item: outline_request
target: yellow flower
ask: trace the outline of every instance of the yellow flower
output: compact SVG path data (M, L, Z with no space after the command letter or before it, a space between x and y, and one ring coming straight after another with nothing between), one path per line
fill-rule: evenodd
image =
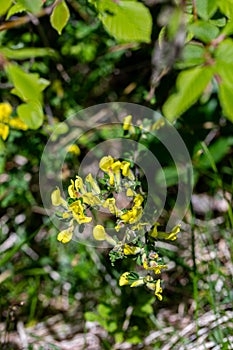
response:
M58 187L52 192L51 197L51 201L53 206L57 206L64 205L62 206L67 207L67 203L66 202L61 196L60 190Z
M28 129L28 127L23 121L22 122L20 118L16 117L9 120L9 125L14 128L17 129L24 130L24 131Z
M142 208L140 207L135 207L135 205L132 209L123 214L122 214L120 218L126 223L130 223L131 224L135 223L140 220L140 219L142 215Z
M74 218L79 224L88 223L93 219L90 217L86 217L84 214L84 209L80 201L78 200L74 202L69 206L69 210L71 210Z
M101 200L95 195L91 192L87 192L83 194L81 198L82 198L84 203L89 205L92 206L100 205L101 204Z
M172 230L173 231L166 233L168 232L158 232L157 227L160 224L156 223L154 226L153 230L149 233L151 237L161 239L170 240L172 241L177 239L177 233L181 232L180 231L180 225L176 225Z
M74 199L80 196L79 192L84 193L86 192L84 187L82 178L78 176L76 176L76 178L75 183L71 178L71 184L68 188L68 193L70 197Z
M114 160L109 154L108 156L104 156L100 161L99 163L99 167L102 171L107 172L109 172L109 170L114 162Z
M123 130L130 130L132 127L132 115L129 115L123 118Z
M67 229L60 232L57 237L57 240L62 242L63 243L67 243L72 239L73 231L73 226L72 226Z
M127 255L134 255L138 254L141 250L141 248L139 247L131 246L127 244L124 244L124 254Z
M10 104L8 103L0 103L0 122L7 123L9 122L9 116L10 116L12 112L12 108Z
M81 151L78 145L74 144L69 146L68 145L67 151L70 153L72 153L78 156L81 154Z
M129 272L125 272L120 276L119 283L120 286L127 285L129 282L127 276L131 273Z
M134 204L135 202L134 206L136 207L140 207L142 203L144 200L143 196L139 194L137 194L134 199Z
M0 135L4 141L6 140L9 134L9 126L3 123L0 123Z
M166 269L167 267L167 265L160 265L154 260L149 260L149 263L145 253L144 255L143 253L142 259L143 267L145 270L154 271L155 274L160 274L162 269ZM158 258L158 255L155 255L156 258Z
M155 289L155 296L157 296L157 297L161 302L162 298L162 294L161 296L162 290L162 289L160 285L160 281L162 280L158 279L155 284L156 284Z
M103 226L101 225L96 225L93 230L93 236L96 240L101 241L106 239L107 235Z
M117 216L118 212L118 210L115 203L115 198L110 198L106 199L106 200L103 205L104 208L108 208L110 212L111 213Z
M133 197L134 195L134 193L132 189L130 188L128 188L126 192L126 196L129 197Z
M92 173L89 173L86 178L85 181L89 183L90 183L91 186L93 190L96 194L100 194L100 192L101 192L99 187L93 178L91 174Z
M122 161L121 165L122 175L128 177L130 172L130 162L126 161Z
M135 281L129 286L132 287L137 287L143 285L144 283L143 279L139 279Z

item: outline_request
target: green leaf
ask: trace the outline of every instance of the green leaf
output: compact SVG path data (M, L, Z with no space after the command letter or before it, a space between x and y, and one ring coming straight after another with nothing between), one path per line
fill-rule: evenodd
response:
M218 0L218 6L222 14L226 15L229 19L233 19L233 0Z
M21 60L38 57L43 57L47 56L54 57L58 57L57 53L52 49L50 48L28 48L16 49L12 49L5 47L0 47L0 53L2 53L6 58L11 59L17 60Z
M224 115L232 122L233 122L233 91L232 86L225 83L220 83L219 86L219 93L218 93L221 106L223 110Z
M92 322L99 321L100 318L99 315L95 314L97 313L91 312L85 312L84 316L87 321Z
M41 80L37 74L32 74L24 72L21 68L16 65L10 64L8 64L6 70L15 87L12 91L12 93L13 93L20 97L22 100L26 102L30 100L37 100L41 102L42 102L42 93L41 93L44 89L49 83L49 82L44 79Z
M220 77L223 83L229 85L233 88L233 75L228 73L233 71L233 59L232 61L233 54L233 40L229 38L227 38L227 39L221 42L216 50L215 54L216 62L216 69L217 73Z
M189 26L190 33L191 32L192 32L196 38L204 42L204 43L208 43L210 42L218 36L219 32L219 28L214 25L201 20L199 20Z
M20 13L26 10L24 6L22 4L18 3L14 5L13 5L9 10L7 14L7 15L6 19L8 20L11 16L17 13Z
M205 20L207 20L211 18L213 16L217 9L217 0L196 0L197 12L199 17Z
M200 157L197 160L195 165L203 169L207 169L211 167L212 165L212 168L216 167L216 164L222 160L227 154L231 148L233 144L233 137L222 137L216 141L207 148L208 149L208 153L206 152L202 153Z
M205 54L206 50L201 46L197 44L187 44L184 49L182 55L182 60L179 62L178 62L176 66L180 69L186 68L190 68L190 67L203 64L205 61Z
M9 8L12 4L12 0L0 0L0 16L5 15Z
M27 10L33 13L38 13L41 8L43 4L42 0L17 0L17 3L24 7Z
M210 67L195 67L180 73L177 79L177 83L176 84L177 88L177 92L170 96L163 106L163 112L168 120L173 121L188 109L192 105L198 100L204 90L211 79L213 75L213 69Z
M43 123L44 116L41 104L37 101L31 101L29 102L18 106L17 111L19 118L31 129L38 129Z
M52 13L50 17L50 21L53 28L57 31L59 35L61 34L63 29L69 20L70 14L68 7L65 1L63 0L54 8Z
M119 41L124 42L140 42L151 43L152 18L148 8L141 3L134 1L123 1L115 2L111 0L103 0L96 5L99 11L99 17L108 32Z

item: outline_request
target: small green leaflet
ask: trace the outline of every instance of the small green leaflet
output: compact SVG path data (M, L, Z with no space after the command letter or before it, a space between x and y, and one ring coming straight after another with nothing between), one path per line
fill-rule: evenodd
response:
M116 2L109 0L103 0L95 4L99 12L99 17L108 32L120 42L140 42L151 43L152 19L149 9L143 4L139 2L135 1L122 1Z
M173 121L177 118L196 102L199 98L210 81L213 76L214 72L211 67L196 67L184 71L179 74L176 84L177 88L177 92L171 95L168 99L163 106L163 112L165 116L169 121Z
M50 21L53 28L57 31L59 35L61 34L63 29L67 23L69 19L70 15L69 9L65 1L64 0L62 1L56 5L50 17Z

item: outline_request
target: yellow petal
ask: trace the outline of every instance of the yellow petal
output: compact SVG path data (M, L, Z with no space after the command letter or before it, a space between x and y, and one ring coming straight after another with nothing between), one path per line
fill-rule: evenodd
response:
M52 192L51 197L51 201L54 206L58 206L62 205L67 206L66 202L61 196L60 190L58 187Z
M139 247L131 246L127 244L125 244L124 247L124 254L127 255L134 255L138 254L141 250L141 248Z
M6 123L8 123L9 117L10 116L12 112L12 108L10 104L8 103L0 103L0 121L2 121Z
M141 205L144 200L143 196L141 194L137 194L134 199L135 207L137 207L141 206Z
M130 163L131 162L125 161L124 161L121 163L122 175L127 177L129 175Z
M119 283L120 286L127 285L129 282L127 277L130 273L131 272L126 272L124 273L120 276Z
M126 192L126 196L129 197L133 197L134 195L134 193L132 189L130 188L128 188Z
M132 125L132 115L127 115L129 116L124 117L123 122L123 130L129 130Z
M72 238L73 233L71 228L64 230L59 233L57 237L57 240L62 242L63 243L68 243Z
M101 192L99 187L93 178L91 174L92 173L89 173L86 178L85 181L89 183L90 183L91 186L93 190L96 194L100 194L100 192Z
M100 161L99 163L99 167L102 171L107 172L108 172L110 167L111 167L114 162L114 160L109 154L108 156L104 156Z
M17 118L13 118L9 120L9 125L14 128L22 130L27 130L28 128L28 127L23 121L22 122L20 118L16 117Z
M93 230L93 237L97 240L101 241L106 239L106 233L104 227L101 225L96 225Z
M137 287L144 284L144 283L143 279L140 279L135 281L129 286L132 287Z
M0 135L4 141L6 140L9 134L9 126L5 124L1 123L0 124Z
M69 146L68 145L67 151L70 153L72 153L78 156L81 154L80 147L79 149L78 145L74 144Z

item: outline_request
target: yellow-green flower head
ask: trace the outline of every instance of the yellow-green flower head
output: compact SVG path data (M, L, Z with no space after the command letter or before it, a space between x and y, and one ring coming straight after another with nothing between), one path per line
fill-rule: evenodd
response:
M59 206L63 205L61 206L67 207L67 203L66 202L61 196L60 190L58 187L52 192L51 197L51 201L53 206Z
M119 285L121 286L129 284L128 275L131 273L129 272L124 272L120 277L119 281Z
M67 150L69 153L73 153L75 155L79 156L81 153L81 151L78 145L74 144L69 146L68 146Z
M130 129L132 126L132 115L129 115L123 118L123 130L130 130Z
M93 219L90 217L86 217L84 214L84 209L80 201L78 200L74 202L69 206L69 211L70 209L74 218L79 224L88 223Z
M123 248L124 254L125 255L135 255L141 252L141 248L136 246L131 246L127 244L124 244L124 250Z
M137 194L134 199L134 204L135 202L134 206L136 207L140 207L142 203L144 200L143 196L141 194Z
M105 229L102 225L96 225L93 230L93 237L97 240L99 241L106 240L107 236Z
M130 162L126 161L122 161L121 164L122 175L126 177L128 177L130 172Z
M63 243L67 243L72 239L73 231L74 227L72 226L69 227L69 228L60 232L57 237L57 240Z
M93 190L96 194L100 194L100 192L101 192L99 187L93 178L91 173L89 173L86 178L85 181L89 183L90 183L91 186Z
M113 162L114 164L114 160L109 154L108 156L104 156L100 161L99 163L99 167L101 170L105 172L109 172L109 170L112 166Z

